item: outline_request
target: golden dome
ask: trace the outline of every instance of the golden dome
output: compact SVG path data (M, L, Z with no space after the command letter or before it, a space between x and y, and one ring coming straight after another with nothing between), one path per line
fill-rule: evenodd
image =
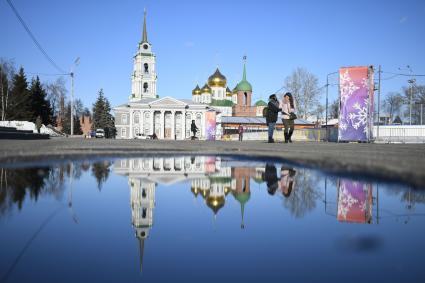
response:
M213 210L215 214L224 206L225 202L225 197L223 196L210 196L212 195L208 196L206 200L207 206L211 208Z
M227 86L226 91L226 96L232 96L233 94Z
M218 87L226 87L227 80L225 76L221 74L218 68L217 68L214 74L209 77L208 80L208 85L211 87L215 86Z
M202 93L209 93L211 94L212 92L210 87L206 84L202 87L201 92Z
M192 95L200 95L201 93L201 88L200 90L199 85L196 85L196 88L192 90Z

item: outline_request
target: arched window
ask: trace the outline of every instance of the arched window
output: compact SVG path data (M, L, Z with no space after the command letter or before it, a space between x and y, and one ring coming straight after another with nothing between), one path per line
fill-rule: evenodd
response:
M244 92L244 100L243 105L247 105L247 92Z
M148 91L148 84L146 81L143 85L144 94L145 93L149 92Z
M139 124L140 116L140 115L137 111L135 114L134 112L133 121L134 124Z
M149 65L146 63L144 63L144 73L148 74L149 72Z

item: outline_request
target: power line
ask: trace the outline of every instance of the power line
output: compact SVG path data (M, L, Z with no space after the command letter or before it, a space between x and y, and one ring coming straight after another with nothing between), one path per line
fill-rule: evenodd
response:
M382 73L390 74L399 76L403 76L414 77L418 76L422 77L425 76L425 74L408 74L400 73L386 72L382 71Z
M55 69L56 69L61 73L66 73L63 69L58 66L55 62L47 53L41 45L37 40L31 31L18 12L12 3L11 0L6 0L9 5L20 22L24 28L35 44L45 57L52 65Z

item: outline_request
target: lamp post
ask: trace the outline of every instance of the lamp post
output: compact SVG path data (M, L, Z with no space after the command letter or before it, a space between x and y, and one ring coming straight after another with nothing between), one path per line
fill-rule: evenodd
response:
M80 60L80 56L79 58L78 56L74 62L74 64L71 68L71 71L69 75L70 75L71 79L71 122L70 120L71 124L70 135L72 136L74 133L74 111L74 67L75 69L78 65Z
M329 80L329 76L335 74L339 73L337 72L334 72L327 74L326 85L326 110L325 119L326 135L326 139L327 143L329 141L328 134L328 96Z
M412 124L412 108L413 92L413 86L416 81L415 79L411 79L407 81L410 85L410 90L409 107L409 122L411 126Z

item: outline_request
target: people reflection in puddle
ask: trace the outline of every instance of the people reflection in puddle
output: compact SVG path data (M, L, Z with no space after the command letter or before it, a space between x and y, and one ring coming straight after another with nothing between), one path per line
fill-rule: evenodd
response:
M267 163L265 169L264 178L266 182L267 186L267 190L270 195L274 195L276 192L278 188L278 183L277 170L275 165L270 163Z
M296 171L292 168L290 167L282 166L281 168L281 172L279 184L279 187L281 191L283 196L287 198L291 195L291 193L294 188Z

